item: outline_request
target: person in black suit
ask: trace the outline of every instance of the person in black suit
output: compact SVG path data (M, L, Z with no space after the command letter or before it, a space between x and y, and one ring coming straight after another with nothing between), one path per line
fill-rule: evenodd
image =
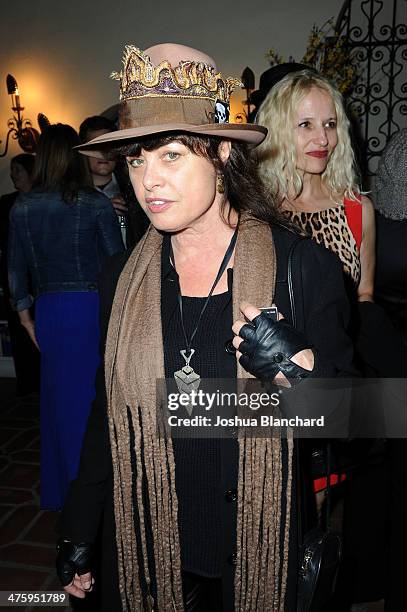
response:
M127 249L132 249L142 237L150 222L136 200L129 180L127 166L121 161L109 160L88 156L89 167L94 187L109 198L116 212L121 227L123 241ZM95 115L87 118L80 124L79 135L83 143L110 132L116 129L115 123L104 116Z
M407 129L403 129L393 135L385 149L379 163L375 184L375 200L377 233L375 291L375 298L380 309L372 323L382 330L379 354L384 355L393 354L390 364L378 355L372 366L382 377L407 378L407 254L406 250L407 226ZM393 437L387 440L389 492L388 499L388 537L385 606L386 612L396 612L405 606L403 567L407 542L407 531L404 527L407 508L407 476L406 459L407 449L406 432L398 427L397 438ZM404 403L400 402L400 413L404 413Z

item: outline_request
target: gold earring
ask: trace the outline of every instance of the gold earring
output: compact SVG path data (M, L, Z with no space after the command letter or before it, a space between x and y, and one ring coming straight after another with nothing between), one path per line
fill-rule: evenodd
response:
M224 178L223 174L218 174L216 180L216 188L218 193L223 194L225 191L225 187Z

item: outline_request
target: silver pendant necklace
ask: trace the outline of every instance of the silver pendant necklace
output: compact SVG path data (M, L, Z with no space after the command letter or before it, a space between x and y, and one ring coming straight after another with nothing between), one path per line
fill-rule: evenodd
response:
M184 322L182 297L179 284L178 287L178 300L181 322L186 348L181 350L180 353L186 364L181 369L174 372L174 376L179 392L189 394L193 391L198 391L200 385L201 379L200 375L195 371L190 364L192 358L196 351L191 345L196 334L202 318L211 297L231 258L237 239L237 228L236 228L212 286L199 315L195 326L189 339L186 333ZM170 249L170 257L175 270L175 261L171 244ZM192 411L192 406L186 406L187 410L191 415Z

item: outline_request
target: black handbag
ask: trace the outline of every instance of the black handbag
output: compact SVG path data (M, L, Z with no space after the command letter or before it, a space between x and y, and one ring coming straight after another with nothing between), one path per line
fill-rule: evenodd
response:
M302 545L300 549L300 558L297 591L297 612L321 612L329 602L334 593L342 552L342 540L340 535L331 530L330 523L330 504L331 498L330 471L330 461L331 445L327 443L327 462L326 466L327 484L326 512L325 517L326 525L325 530L321 525L308 531L302 539L300 511L298 520L300 541Z
M300 545L299 567L297 589L297 612L319 612L323 610L331 598L334 592L342 553L342 540L340 535L332 531L330 525L331 493L330 477L331 469L331 443L326 444L326 465L327 489L325 523L325 529L320 525L302 535L301 510L301 493L299 483L301 473L298 448L296 454L297 480L298 534ZM300 238L292 244L288 254L288 286L292 323L295 328L297 323L296 308L293 287L293 259L295 248L301 240Z

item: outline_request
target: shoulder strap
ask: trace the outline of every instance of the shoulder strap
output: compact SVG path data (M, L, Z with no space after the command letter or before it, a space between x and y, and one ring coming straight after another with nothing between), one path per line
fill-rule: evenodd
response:
M276 282L287 283L288 287L288 291L292 320L294 327L298 323L298 319L294 293L294 286L293 259L295 250L298 244L303 240L303 236L294 234L292 231L287 230L283 230L277 226L272 226L273 237L277 253L277 267ZM288 232L293 238L291 244L287 244L288 241L284 239L284 231ZM273 229L277 230L273 232Z
M288 255L287 264L287 276L288 288L292 321L293 326L296 327L297 325L297 315L293 285L293 257L295 249L299 242L300 242L301 238L297 238L292 244L289 251Z

